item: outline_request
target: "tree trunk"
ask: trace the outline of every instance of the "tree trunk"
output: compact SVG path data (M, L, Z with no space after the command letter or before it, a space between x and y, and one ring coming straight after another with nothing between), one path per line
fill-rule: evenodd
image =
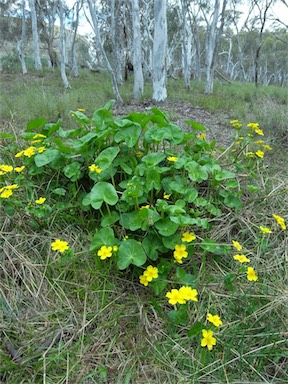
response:
M22 0L21 4L22 12L22 25L21 38L17 43L17 48L19 59L21 63L22 70L22 74L27 74L27 70L26 66L25 59L23 51L23 43L25 39L26 30L25 19L25 0Z
M72 63L71 76L75 77L79 77L78 67L77 63L76 52L76 44L77 31L79 23L79 12L81 7L81 3L80 0L77 0L76 5L76 17L75 24L72 41L71 53L72 59Z
M65 30L64 13L62 0L60 0L59 3L59 9L60 29L60 65L61 77L63 84L65 88L71 88L66 75L65 62Z
M29 3L31 14L32 29L33 41L34 55L35 69L38 70L42 69L41 59L40 58L39 41L39 37L37 27L37 20L35 8L35 4L34 0L29 0Z
M97 18L95 10L95 8L93 5L91 0L87 0L92 21L97 46L103 58L105 68L106 68L111 78L114 95L117 102L122 102L122 99L119 92L115 76L107 56L102 43L101 41Z
M132 0L132 14L133 36L133 61L134 79L133 98L138 99L143 95L144 87L144 83L142 67L142 59L141 55L142 51L141 46L141 31L140 24L139 9L139 5L138 0Z
M119 25L119 20L122 18L119 14L122 8L123 10L123 18L125 21L125 3L123 9L122 4L122 0L117 0L117 7L115 7L115 0L111 0L111 27L112 41L112 45L114 60L114 66L117 84L119 85L123 84L123 78L122 74L123 64L123 54L124 50L123 45L123 30Z
M153 100L157 102L161 101L165 101L167 97L166 80L167 80L166 67L165 59L167 50L167 27L166 4L166 0L154 0L154 21L155 25L154 30L153 53Z

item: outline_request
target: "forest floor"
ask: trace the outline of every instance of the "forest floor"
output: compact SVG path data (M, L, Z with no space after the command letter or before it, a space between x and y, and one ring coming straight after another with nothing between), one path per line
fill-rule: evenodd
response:
M15 384L25 383L62 384L187 384L227 383L236 384L264 383L283 384L288 382L287 318L288 244L287 232L275 229L275 236L262 246L265 251L256 251L258 224L272 223L271 212L277 212L288 220L287 149L287 91L274 87L262 87L256 91L250 84L216 85L215 95L203 95L203 85L194 84L191 92L183 91L183 82L169 82L169 101L156 106L151 100L151 85L147 85L143 100L138 103L131 101L132 81L120 88L125 104L113 106L112 113L121 118L132 112L146 112L154 106L165 112L171 122L189 131L186 120L193 120L206 127L208 141L215 139L218 145L226 149L232 141L235 132L231 127L230 120L239 119L245 124L257 120L265 133L265 139L273 148L258 168L256 184L261 186L262 192L232 218L227 216L219 224L214 238L221 239L236 235L241 243L253 248L249 255L255 258L259 281L255 284L238 278L235 292L228 289L229 279L236 269L226 260L208 255L206 263L199 257L200 270L207 270L207 280L199 285L202 291L197 310L191 310L190 315L197 323L206 313L201 301L206 301L212 309L218 310L224 324L217 333L217 345L210 353L200 346L200 335L188 334L192 325L175 325L168 314L171 309L165 297L155 297L149 289L140 285L137 278L131 276L131 271L119 272L112 263L103 263L97 267L88 249L91 239L86 229L71 221L63 224L62 214L57 212L49 225L42 230L31 226L29 213L20 212L13 218L0 206L0 383ZM63 90L59 77L51 72L24 77L14 74L0 74L1 89L0 132L18 135L24 132L29 120L45 117L52 123L62 117L64 129L72 127L71 111L84 107L89 117L113 97L109 79L82 71L80 80L71 80L72 90ZM80 255L75 261L58 266L50 245L61 234ZM7 141L0 139L0 150L6 153ZM42 192L41 182L35 181L35 188ZM14 165L15 158L11 153L10 161ZM19 198L28 199L23 191Z

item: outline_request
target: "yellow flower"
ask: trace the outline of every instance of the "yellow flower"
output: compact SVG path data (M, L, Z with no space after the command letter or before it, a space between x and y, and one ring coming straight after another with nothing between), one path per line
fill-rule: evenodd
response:
M22 167L15 167L14 170L15 171L19 173L23 171L25 168L25 166L20 166Z
M77 108L77 111L80 112L85 112L86 110L81 108Z
M146 276L144 275L140 275L139 278L140 282L142 285L147 286L148 284L148 280Z
M239 261L241 263L249 263L250 261L251 260L244 255L243 254L239 255L238 254L234 256L233 255L234 260Z
M103 246L99 249L101 250L98 250L97 254L100 258L101 260L105 260L107 258L112 256L112 246L107 246L109 247Z
M149 265L146 269L143 274L147 279L148 282L152 281L152 279L156 279L158 276L158 268L156 267L151 266L153 265Z
M179 292L185 300L189 300L197 302L198 301L197 297L198 293L196 289L192 289L191 287L187 286L182 286L179 290Z
M260 135L264 136L264 135L263 131L259 128L257 128L253 131L256 131L254 132Z
M14 184L6 186L3 188L13 190L14 189L18 189L19 187L19 185L17 184Z
M117 252L118 250L118 246L114 245L113 248L113 252Z
M174 250L173 255L176 261L181 264L183 263L182 260L182 258L187 258L188 254L188 252L186 250L186 246L184 245L176 245Z
M149 203L148 205L141 206L140 209L140 210L145 209L149 209L150 207Z
M178 159L178 157L174 156L171 156L167 157L167 160L171 162L176 162Z
M231 123L231 124L234 128L239 129L243 126L242 125L239 121L240 120L233 120L229 122Z
M273 232L269 229L269 228L261 226L259 228L262 233L265 234L269 234Z
M272 215L273 217L276 221L279 226L284 230L286 230L286 226L284 218L282 218L282 217L275 214Z
M46 136L42 134L37 134L33 136L34 141L36 139L42 139L46 138Z
M135 153L136 157L140 158L141 156L142 158L143 152L139 151L138 151Z
M13 166L2 164L4 165L0 165L0 175L6 175L4 174L9 173L13 171Z
M203 329L202 331L202 335L203 337L201 341L201 346L203 347L207 347L210 352L216 344L217 341L216 338L213 337L213 332L214 331L210 330Z
M44 146L37 148L38 153L43 153L46 149L46 147Z
M13 193L14 192L10 189L5 189L0 195L0 197L6 199L4 198L9 198Z
M23 151L23 155L30 158L31 157L35 154L35 152L36 148L32 146L31 146L27 148Z
M92 172L98 173L98 174L102 172L102 169L98 166L94 164L93 164L89 166L89 170Z
M250 137L253 137L253 134L250 133L246 136Z
M253 157L254 155L254 153L250 151L245 154L247 157Z
M258 140L254 142L256 143L254 144L261 145L265 142L262 140Z
M214 326L218 327L222 325L222 322L219 316L217 315L213 315L210 313L208 313L207 318L207 320L213 324Z
M21 151L17 153L16 153L15 157L17 158L23 156L24 154L24 150Z
M177 304L177 303L181 304L185 304L186 302L186 300L184 298L182 293L177 289L172 289L172 290L166 293L166 297L169 299L168 302L173 305Z
M164 193L163 196L163 198L168 200L170 198L171 194Z
M256 274L253 267L248 267L247 272L247 279L250 281L256 281L258 280L258 276Z
M39 139L35 140L33 140L32 139L31 144L41 143L41 140Z
M259 158L263 158L264 156L264 152L260 150L259 150L256 152L255 153Z
M46 198L42 197L38 198L40 199L35 200L35 203L39 205L42 205L46 200Z
M272 150L272 149L269 145L265 144L264 143L263 148L270 150Z
M53 251L60 251L58 252L62 253L69 249L68 242L60 240L61 239L56 239L55 241L51 243L51 247Z
M259 123L248 123L247 126L248 127L254 130L259 128Z
M233 246L238 250L236 251L241 251L242 249L242 247L238 241L236 241L232 240Z
M194 233L186 232L184 232L182 236L182 239L180 239L184 242L190 243L192 241L196 239L196 237Z
M206 138L206 133L202 133L202 134L197 135L197 138L200 140L205 140Z

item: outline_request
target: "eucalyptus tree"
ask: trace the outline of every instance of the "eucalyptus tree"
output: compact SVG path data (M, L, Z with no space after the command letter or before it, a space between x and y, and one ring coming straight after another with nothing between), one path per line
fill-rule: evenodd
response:
M213 11L211 18L209 21L206 14L206 11L202 7L202 12L204 17L206 21L206 33L205 52L206 58L205 62L206 66L206 70L205 93L209 94L213 94L214 71L216 55L218 42L223 29L225 18L225 12L227 0L223 0L222 5L220 25L218 27L219 18L220 16L221 0L215 0Z
M133 60L134 78L133 97L138 100L142 94L143 96L144 88L144 83L142 67L142 59L141 36L140 20L139 11L139 5L138 0L132 0L132 14L133 36Z
M111 37L112 37L111 41L113 54L115 74L117 83L120 86L123 82L123 77L122 72L124 59L125 45L124 41L124 37L123 18L125 22L126 8L126 3L122 0L118 0L115 4L115 0L111 0Z
M61 77L63 84L65 88L71 88L66 75L65 62L65 20L64 15L63 0L58 0L58 4L59 8L58 8L60 23L60 65Z
M19 41L17 43L17 50L22 69L22 74L27 74L27 69L25 61L25 58L23 50L23 44L25 39L26 33L26 27L25 8L25 0L22 0L21 2L22 18L21 37Z
M167 43L167 18L166 14L167 8L166 0L154 0L154 29L153 52L152 72L153 80L153 100L157 102L165 101L167 97L166 81L167 81L166 65Z
M82 5L82 0L77 0L75 4L74 3L75 17L75 21L72 22L73 32L71 47L71 59L72 63L71 68L71 76L75 77L79 76L77 60L76 55L76 41L77 33L79 22L79 15Z
M102 56L104 65L108 72L111 78L112 85L115 99L119 102L122 102L122 100L118 87L115 75L108 58L101 40L98 22L98 16L97 14L95 1L91 0L87 0L88 8L89 6L89 11L92 22L93 30L95 37L97 47L100 52Z
M37 19L35 7L35 0L29 0L29 3L31 15L32 30L33 42L33 47L34 55L35 69L39 71L42 67L40 56L39 41L39 37L37 25Z

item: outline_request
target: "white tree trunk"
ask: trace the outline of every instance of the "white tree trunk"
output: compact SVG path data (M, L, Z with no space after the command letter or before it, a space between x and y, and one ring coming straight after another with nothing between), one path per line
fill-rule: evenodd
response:
M122 7L122 0L117 0L117 7L115 7L115 0L111 0L111 27L112 41L112 45L114 60L114 66L117 84L119 85L123 84L123 76L122 72L123 66L124 39L122 35L123 31L122 32L122 27L120 31L119 20L122 19L122 15L120 15L121 10L123 14L123 19L125 20L125 3Z
M142 51L141 46L141 31L140 24L139 9L139 5L138 0L132 0L132 14L133 36L133 61L134 79L133 98L138 99L143 95L144 87L144 83L142 67L142 59L141 55Z
M73 35L72 42L71 50L72 62L71 76L75 77L79 77L78 67L77 63L76 52L76 44L77 31L79 23L79 12L81 7L81 3L80 0L77 0L76 5L76 17Z
M23 44L25 37L26 32L25 19L25 0L22 0L21 4L22 12L22 25L21 38L17 43L17 48L19 59L21 63L22 70L22 74L27 74L27 70L26 66L25 59L23 51Z
M183 65L183 69L185 85L186 89L190 90L190 69L191 59L190 61L188 55L191 55L191 42L189 48L189 35L187 39L187 34L190 34L187 30L187 24L186 20L187 8L186 2L185 0L181 0L182 15L182 45Z
M29 3L31 14L32 29L33 41L34 55L35 69L38 70L42 69L41 59L40 58L39 41L39 37L37 27L37 18L35 8L35 4L34 0L29 0Z
M65 30L64 13L62 0L59 0L59 9L60 29L60 65L61 77L63 84L65 88L71 88L66 75L65 62Z
M167 96L166 82L167 78L166 69L166 65L165 61L167 49L167 28L166 5L166 0L154 0L154 21L155 25L154 30L153 53L153 100L157 102L166 100Z
M122 102L122 99L119 92L115 76L107 56L102 43L101 41L97 18L95 10L95 5L94 7L91 0L87 0L92 21L97 46L103 58L105 68L106 68L111 78L114 95L117 102Z

